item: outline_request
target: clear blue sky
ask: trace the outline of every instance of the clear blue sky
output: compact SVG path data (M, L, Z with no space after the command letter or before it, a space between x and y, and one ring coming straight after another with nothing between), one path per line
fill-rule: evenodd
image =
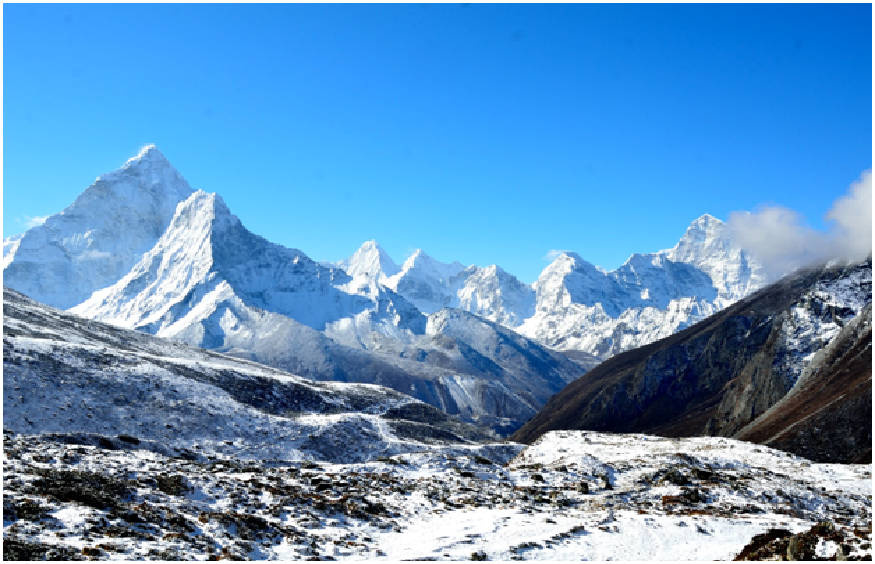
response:
M768 202L798 209L816 229L829 206L872 163L872 6L868 5L92 5L6 4L4 10L3 236L24 231L26 218L60 212L101 173L117 168L144 144L155 143L195 189L219 193L251 231L325 261L349 256L365 240L376 239L399 263L416 247L440 260L500 266L531 283L545 266L549 249L574 250L595 264L615 269L632 253L671 247L693 219L706 212L721 218Z

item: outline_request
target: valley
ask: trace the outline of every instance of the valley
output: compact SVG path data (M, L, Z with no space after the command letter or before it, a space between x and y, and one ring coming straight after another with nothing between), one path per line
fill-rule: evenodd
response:
M607 272L570 251L559 254L534 283L528 285L498 266L443 263L416 249L400 266L373 240L339 263L320 261L251 233L218 195L193 189L153 144L115 171L101 176L66 209L4 243L3 341L4 559L102 559L549 560L871 559L871 259L815 264L773 281L746 251L734 245L723 222L707 214L695 219L672 249L631 256L621 267Z

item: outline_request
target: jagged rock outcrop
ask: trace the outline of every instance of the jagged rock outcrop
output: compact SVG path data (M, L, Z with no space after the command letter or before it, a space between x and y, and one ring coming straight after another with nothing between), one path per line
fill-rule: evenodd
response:
M797 384L790 392L761 416L737 433L739 439L760 443L818 461L848 463L871 463L872 426L864 423L872 420L872 307L870 303L825 347L816 353L801 375Z

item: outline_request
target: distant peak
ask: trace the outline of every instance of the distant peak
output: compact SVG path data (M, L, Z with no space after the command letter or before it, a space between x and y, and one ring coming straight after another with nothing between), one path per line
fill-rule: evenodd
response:
M195 190L188 199L178 205L182 207L197 209L207 209L218 215L229 215L230 211L221 196L216 193L209 193L202 190Z
M701 216L692 222L691 227L696 225L707 226L713 224L722 224L723 222L719 219L709 214L706 213Z
M583 263L587 262L580 255L575 252L571 251L562 251L555 255L553 262L555 263L560 262L565 262L569 261L577 263Z
M169 164L167 160L155 144L148 144L140 149L137 155L127 160L122 168L125 169L144 163L156 163Z
M160 152L155 144L147 144L139 151L138 157L143 157L149 154L156 154L154 153L160 154Z
M709 239L719 235L721 233L724 223L715 217L709 214L703 214L689 225L681 241L699 241L705 239Z

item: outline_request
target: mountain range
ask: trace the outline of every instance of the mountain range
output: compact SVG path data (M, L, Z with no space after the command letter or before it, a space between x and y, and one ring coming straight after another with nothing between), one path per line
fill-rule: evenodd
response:
M871 462L872 420L871 375L872 257L854 264L840 263L801 270L741 300L722 311L674 335L607 360L554 396L536 416L511 437L529 443L551 430L580 429L648 433L672 437L701 436L726 436L762 443L821 462Z
M115 171L101 176L66 209L19 236L4 240L4 284L42 302L83 316L274 366L314 379L382 384L413 396L461 418L508 434L534 415L552 395L602 361L614 355L670 335L727 306L767 282L759 266L743 250L733 246L722 222L707 214L694 221L674 249L632 256L618 269L608 272L569 252L558 256L534 283L526 284L496 265L485 267L441 263L418 249L400 267L373 240L339 263L316 262L301 251L272 243L246 229L218 195L193 190L153 144Z
M218 195L192 189L153 145L115 172L99 177L70 207L22 235L3 241L4 559L394 559L435 560L614 559L871 559L871 259L813 266L768 284L759 266L731 243L723 223L707 214L694 221L674 249L633 256L615 271L602 270L570 252L559 255L531 285L499 268L440 263L419 250L399 266L372 240L339 264L314 261L301 251L277 245L247 230Z

